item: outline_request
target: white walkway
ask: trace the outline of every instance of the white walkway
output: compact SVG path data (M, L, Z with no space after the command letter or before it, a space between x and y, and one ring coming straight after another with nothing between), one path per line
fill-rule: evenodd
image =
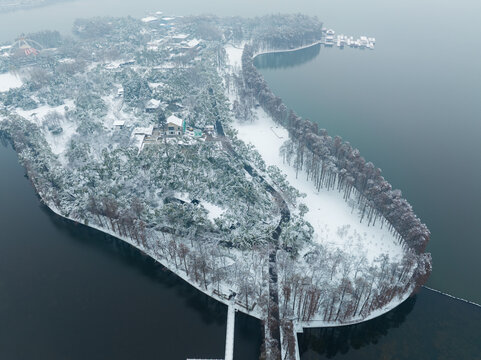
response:
M233 360L234 346L234 339L235 317L235 309L233 305L229 305L228 308L227 324L226 335L225 356L225 360Z

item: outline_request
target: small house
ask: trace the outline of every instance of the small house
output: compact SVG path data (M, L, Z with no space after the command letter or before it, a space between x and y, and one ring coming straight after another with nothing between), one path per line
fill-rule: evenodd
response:
M138 135L151 136L153 132L154 128L154 126L152 125L148 127L138 127L134 129L133 134L134 135Z
M145 111L149 113L154 113L158 111L160 107L160 100L152 99L148 101L145 106Z
M166 123L166 135L169 136L178 136L183 134L185 130L185 121L175 116L176 115L172 115L167 118Z
M118 120L115 120L113 124L115 128L120 129L122 129L123 128L125 124L125 120L121 120L117 119Z
M212 125L206 125L205 128L205 132L208 134L212 135L214 132L214 126Z

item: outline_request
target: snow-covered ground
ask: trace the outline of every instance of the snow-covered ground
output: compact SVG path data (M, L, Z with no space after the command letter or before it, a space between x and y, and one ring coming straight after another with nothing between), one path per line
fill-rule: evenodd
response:
M216 205L206 201L202 201L201 203L204 208L208 211L208 216L209 220L214 221L215 219L220 217L224 213L224 209Z
M0 92L5 92L9 90L9 89L16 88L22 86L23 83L21 79L16 75L9 73L2 73L4 74L0 74Z
M251 123L235 123L235 127L238 132L238 137L245 142L254 145L263 158L267 165L273 165L279 167L286 175L289 183L303 193L307 195L303 200L310 210L304 216L315 229L314 240L329 248L336 247L360 257L365 256L369 263L382 254L388 254L391 260L400 260L403 254L402 247L386 227L381 228L380 222L375 226L368 226L366 221L361 223L357 210L353 211L344 199L342 194L334 190L328 191L324 189L317 191L313 182L307 180L305 172L300 171L297 178L295 168L283 162L279 149L288 138L287 130L275 123L261 108L256 109L257 120Z
M227 44L225 48L227 55L228 59L228 63L232 68L240 70L242 66L242 61L243 45L239 46L235 46L231 44Z
M34 123L43 129L43 133L53 153L58 155L64 153L71 138L76 132L77 126L63 117L65 114L65 108L73 109L75 106L73 100L66 100L64 104L56 107L45 105L39 107L32 110L24 110L17 108L16 110L17 114L23 117L27 120ZM53 134L43 126L44 120L46 115L53 112L55 112L63 116L59 123L63 131L59 134Z

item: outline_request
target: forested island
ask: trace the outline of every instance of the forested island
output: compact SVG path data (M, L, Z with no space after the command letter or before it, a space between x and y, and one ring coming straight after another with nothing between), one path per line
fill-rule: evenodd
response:
M140 20L131 18L100 18L76 20L71 37L50 30L24 36L0 47L0 135L12 142L31 181L43 202L58 215L119 237L137 247L206 294L264 321L265 335L262 357L268 359L295 359L296 331L303 327L337 326L368 320L394 308L424 284L431 271L431 256L425 252L430 233L398 190L394 190L378 169L360 155L359 151L337 136L332 137L316 123L300 118L273 93L255 67L252 58L264 52L295 49L319 42L323 35L322 23L316 18L299 15L279 15L250 19L207 16L177 17L154 14Z

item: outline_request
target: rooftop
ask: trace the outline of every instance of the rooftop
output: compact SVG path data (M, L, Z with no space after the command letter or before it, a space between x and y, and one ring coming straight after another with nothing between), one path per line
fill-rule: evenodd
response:
M180 127L183 125L183 120L179 118L174 115L172 115L168 117L166 121L168 125L170 123L171 123Z

